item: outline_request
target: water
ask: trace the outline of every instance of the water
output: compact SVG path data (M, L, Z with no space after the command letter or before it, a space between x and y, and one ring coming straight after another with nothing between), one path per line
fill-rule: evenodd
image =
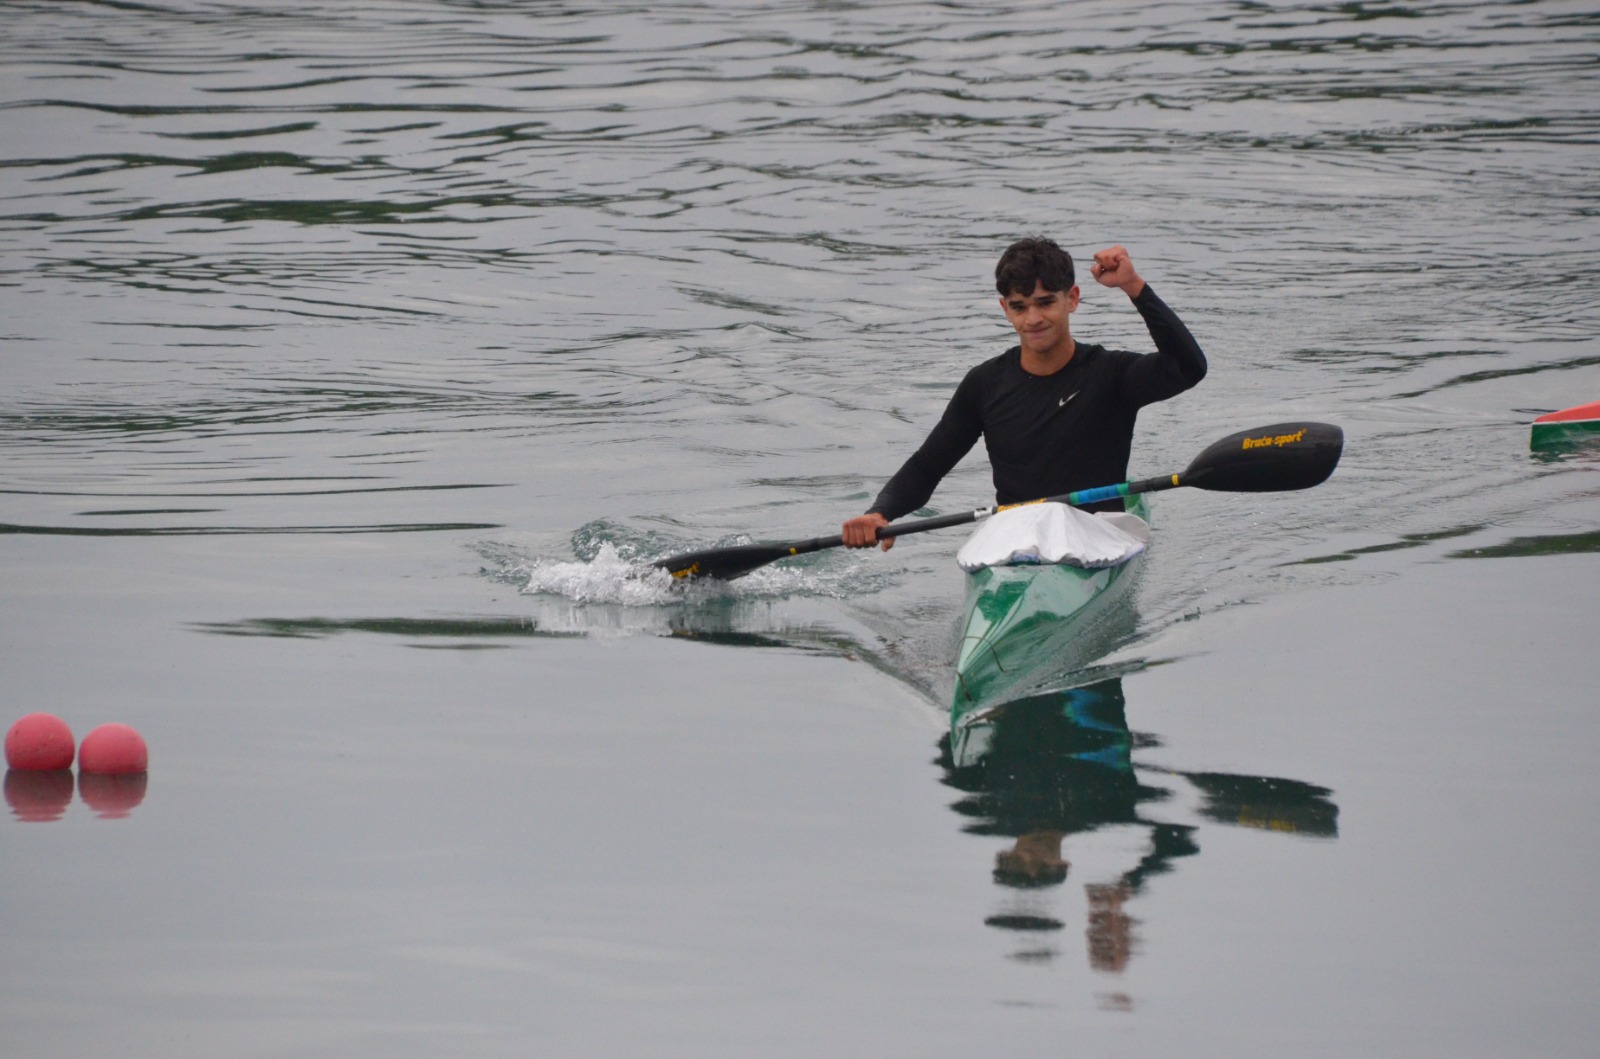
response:
M1597 396L1600 248L1594 205L1600 18L1582 4L568 4L378 0L358 6L10 2L0 40L0 503L4 718L50 709L83 733L106 720L134 723L153 745L148 789L120 819L74 790L54 822L0 821L5 1025L30 1055L114 1044L130 1054L707 1054L954 1054L1074 1040L1111 1053L1581 1055L1598 1028L1581 987L1595 972L1592 725L1580 611L1595 573L1595 453L1530 453L1529 419ZM1123 702L1129 775L1160 795L1108 816L1045 820L1071 866L1064 882L1020 888L992 876L1018 830L958 810L1005 791L940 766L960 531L906 537L889 555L825 552L689 595L633 574L641 560L713 544L817 536L860 509L927 430L965 368L1009 344L987 276L1006 242L1040 231L1079 254L1120 242L1209 352L1208 380L1142 416L1133 474L1166 474L1224 433L1291 418L1339 422L1349 441L1333 481L1291 496L1166 493L1129 629L1095 670L1062 676ZM1214 776L1242 790L1323 791L1310 830L1257 807L1225 824ZM1119 347L1149 348L1122 295L1089 284L1075 333ZM981 451L945 480L928 514L990 501ZM1074 764L1043 757L1043 788L1082 792Z

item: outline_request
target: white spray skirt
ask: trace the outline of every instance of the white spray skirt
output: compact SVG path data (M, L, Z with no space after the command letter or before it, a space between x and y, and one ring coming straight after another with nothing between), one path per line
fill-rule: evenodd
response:
M1090 568L1116 566L1143 552L1149 539L1149 526L1135 515L1124 513L1093 514L1058 503L1039 503L1003 510L989 517L957 553L957 563L968 572L986 567L1022 564L1064 564Z

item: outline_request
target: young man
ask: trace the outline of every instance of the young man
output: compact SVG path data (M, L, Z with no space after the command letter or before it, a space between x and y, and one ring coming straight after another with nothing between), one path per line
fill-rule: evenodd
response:
M969 371L928 438L886 485L866 513L843 523L842 534L848 547L865 547L877 542L878 529L926 504L940 480L984 437L1000 505L1125 481L1137 411L1143 406L1175 396L1197 384L1206 375L1206 357L1185 326L1136 272L1126 248L1115 246L1095 253L1092 274L1101 285L1122 289L1142 316L1156 345L1156 353L1139 355L1074 340L1068 318L1078 308L1080 293L1071 256L1050 239L1027 238L1006 249L995 269L1001 306L1021 344ZM1121 511L1121 500L1090 508ZM892 537L881 542L885 551L894 545Z

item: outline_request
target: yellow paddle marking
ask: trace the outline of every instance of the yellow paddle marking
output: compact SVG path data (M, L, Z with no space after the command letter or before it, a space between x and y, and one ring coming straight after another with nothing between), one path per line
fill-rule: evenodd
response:
M1239 825L1284 833L1296 833L1301 829L1292 821L1273 816L1269 811L1263 811L1249 805L1242 805L1239 810L1237 820Z
M1265 447L1281 447L1302 441L1306 431L1302 429L1292 434L1286 434L1256 438L1245 437L1242 444L1242 450L1248 450Z

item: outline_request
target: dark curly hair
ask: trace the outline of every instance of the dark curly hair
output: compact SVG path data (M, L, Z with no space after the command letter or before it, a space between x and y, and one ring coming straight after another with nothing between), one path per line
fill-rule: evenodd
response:
M1031 237L1018 240L1005 250L995 268L996 289L1002 297L1013 294L1031 295L1038 284L1051 291L1066 291L1075 285L1075 268L1070 254L1053 241L1042 237Z

